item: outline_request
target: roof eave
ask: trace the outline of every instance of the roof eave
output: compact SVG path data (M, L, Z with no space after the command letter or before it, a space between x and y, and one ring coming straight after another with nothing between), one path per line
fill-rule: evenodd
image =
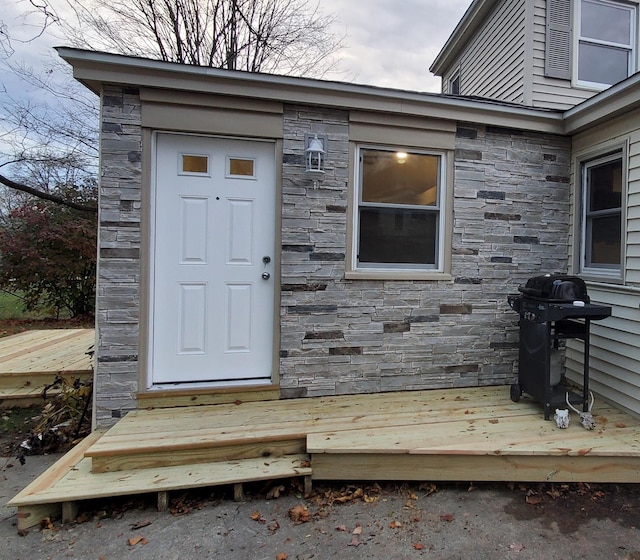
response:
M636 73L622 82L614 85L600 93L574 107L564 112L564 130L565 134L573 135L609 121L614 118L640 107L640 73Z
M300 103L345 109L357 109L415 116L420 116L531 130L546 133L563 133L562 113L487 100L399 90L356 84L201 67L63 47L58 47L58 54L73 67L74 77L96 93L100 92L101 84L116 84L142 88L158 88L268 100L290 103Z

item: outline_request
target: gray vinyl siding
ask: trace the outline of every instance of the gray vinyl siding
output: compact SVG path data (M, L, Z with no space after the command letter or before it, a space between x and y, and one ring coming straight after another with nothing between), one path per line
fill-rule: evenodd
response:
M525 103L524 75L525 71L525 0L503 1L490 15L454 64L448 70L443 77L443 92L448 93L449 78L459 70L461 94L485 97L520 103Z
M534 0L533 37L533 53L532 106L564 110L570 108L595 95L599 91L573 87L571 80L560 79L545 77L546 16L547 0Z
M605 153L609 146L627 144L628 180L626 198L626 231L624 273L624 284L619 286L595 281L589 282L589 294L593 302L612 306L612 316L602 321L592 323L590 362L590 386L595 392L640 416L640 130L634 123L640 122L640 110L611 121L595 130L574 137L574 150L577 155L601 148ZM583 350L581 342L573 341L568 345L566 365L568 378L578 381L582 378ZM577 199L580 185L580 172L576 158L572 172L572 216L580 217L580 206ZM570 261L577 267L577 242L579 229L572 224L570 244Z

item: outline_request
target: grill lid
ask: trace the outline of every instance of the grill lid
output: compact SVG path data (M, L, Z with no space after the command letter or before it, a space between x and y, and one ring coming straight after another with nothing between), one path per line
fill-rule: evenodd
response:
M527 282L525 286L520 286L518 289L523 295L550 301L565 302L582 301L586 303L590 302L586 287L584 280L578 277L561 274L547 274L530 278Z

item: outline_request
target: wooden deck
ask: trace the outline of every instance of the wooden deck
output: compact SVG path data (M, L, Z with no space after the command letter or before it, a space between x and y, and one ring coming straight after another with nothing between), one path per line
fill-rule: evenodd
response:
M94 329L53 329L28 331L0 339L0 407L17 406L33 404L41 400L41 394L45 385L52 383L58 374L71 379L77 377L88 379L92 374L91 358L87 354L94 342Z
M590 433L581 427L574 413L568 430L559 430L553 421L544 421L541 406L525 398L517 404L510 401L508 387L482 388L375 394L142 410L132 412L104 434L95 434L63 459L63 463L33 483L9 503L19 508L19 529L39 522L43 516L61 514L70 520L78 501L93 498L153 492L158 494L159 507L166 503L169 490L234 483L237 497L241 496L242 482L303 476L309 489L312 480L419 480L601 482L640 482L640 421L598 400L594 408L598 428Z

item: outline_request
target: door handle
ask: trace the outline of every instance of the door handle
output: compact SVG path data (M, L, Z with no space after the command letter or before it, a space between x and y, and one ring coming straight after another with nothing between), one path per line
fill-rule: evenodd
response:
M266 280L270 279L270 273L266 272L265 272L262 273L262 277L265 281Z

